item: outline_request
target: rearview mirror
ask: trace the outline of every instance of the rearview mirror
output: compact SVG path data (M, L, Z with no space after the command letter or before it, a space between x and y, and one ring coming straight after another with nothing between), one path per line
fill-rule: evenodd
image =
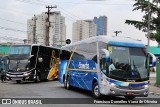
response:
M152 66L153 67L157 66L156 65L156 59L155 55L149 52L148 53L148 54L151 58L151 63L150 63Z
M27 58L30 59L35 55L31 55Z
M108 50L104 49L102 49L102 53L103 51L102 56L104 58L106 58L106 62L110 62L110 52Z

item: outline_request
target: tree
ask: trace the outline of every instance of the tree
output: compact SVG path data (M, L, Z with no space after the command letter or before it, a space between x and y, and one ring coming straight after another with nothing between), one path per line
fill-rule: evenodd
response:
M159 3L160 5L160 0L152 0L150 3L150 16L151 14L150 23L151 21L150 28L151 32L153 32L155 32L150 34L150 38L153 40L156 40L160 46L160 8ZM148 5L148 0L135 0L136 3L133 5L134 7L133 11L138 10L142 10L140 11L145 13L145 14L142 19L142 21L130 20L126 20L125 22L126 24L135 26L136 28L143 31L143 32L147 32L148 24L148 17L149 13L148 10L149 12L148 8L149 10Z

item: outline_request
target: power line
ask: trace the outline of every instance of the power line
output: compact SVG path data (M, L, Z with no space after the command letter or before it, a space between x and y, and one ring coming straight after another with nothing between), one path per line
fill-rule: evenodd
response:
M67 19L71 21L75 21L77 19L70 17L64 17ZM69 15L64 12L62 12L63 14L67 15Z
M41 3L31 2L27 0L15 0L17 1L30 4L43 5L43 6L49 4L54 5L54 4L47 2L39 0L35 0L38 1L43 3ZM73 16L80 19L79 17L74 15L62 8L58 6L60 9L64 11L68 14L70 14L69 18L70 17L74 19L72 16Z
M116 4L110 3L91 3L90 1L90 3L76 2L54 2L58 4L58 3L65 4L87 4L92 5L93 4L98 5L96 4L105 5L134 5L130 3L122 3L124 4L120 3L122 4L116 3L118 4L114 3ZM35 0L40 2L47 3L41 0Z
M2 11L5 11L5 14L7 11L10 15L12 11L12 13L14 13L18 14L17 13L24 15L26 18L26 14L30 15L29 14L31 13L25 13L25 14L19 11L15 10L11 9L13 10L9 10L5 8L0 7L1 12Z
M67 11L60 6L57 7L64 11L70 15L72 15L70 17L73 16L79 19L82 19L77 16ZM48 3L52 5L54 5L52 3L41 1L43 0L35 0L41 2L45 3L49 4ZM72 18L73 18L74 17L72 17Z
M57 6L64 11L72 16L77 17L75 18L81 19L81 18L69 12L62 8L63 7Z
M0 26L0 29L13 31L17 32L21 32L24 33L28 31L25 31L17 29L11 28Z
M21 41L22 42L23 40L18 38L15 38L17 36L11 37L11 36L8 36L5 34L0 33L0 38L4 40ZM13 35L12 36L13 36Z
M60 8L61 10L65 12L62 12L64 14L70 17L69 18L66 17L68 20L70 20L70 21L82 20L81 18L71 13L71 12L69 12L64 9L62 7L58 6L58 8ZM41 2L45 4L47 3L48 4L54 5L52 3L49 2L46 2L41 0L35 0ZM102 27L99 27L99 29L103 29ZM25 0L26 2L27 0ZM74 17L71 16L74 16ZM74 17L76 17L74 18ZM71 20L70 20L71 19Z
M26 34L27 33L33 33L33 31L31 32L21 30L17 29L15 29L7 27L0 26L0 29L5 30L10 30L11 31L24 33ZM36 35L39 35L46 36L41 34L36 33Z
M27 25L27 24L19 22L6 19L4 19L0 17L0 20L2 20L10 22L19 24L23 25Z
M43 5L43 6L45 5L41 3L37 3L32 1L33 2L26 0L15 0L17 1L26 3L39 5Z
M68 18L69 17L65 17L70 20L70 19L73 20L78 20L76 19L81 20L81 18L75 15L74 15L73 14L58 6L62 11L65 11L62 13L66 13L64 14L70 17ZM46 5L46 3L49 4L53 4L48 2L47 2L40 0L35 0L42 3L33 2L31 3L31 1L25 0L16 0L18 1L31 4L41 5ZM99 27L99 29L104 29L101 27ZM73 19L73 15L74 17ZM78 2L78 4L79 4L79 3Z

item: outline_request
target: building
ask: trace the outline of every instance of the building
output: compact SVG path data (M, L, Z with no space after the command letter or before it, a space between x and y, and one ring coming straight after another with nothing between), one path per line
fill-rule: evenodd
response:
M50 41L49 42L51 46L61 46L65 45L66 37L66 28L65 21L65 17L61 16L60 13L61 12L53 12L55 13L51 13L50 19L51 25L50 30L50 34L48 35L52 35L50 37Z
M48 38L49 38L49 44L51 46L60 46L65 45L66 35L66 30L65 19L61 14L59 11L54 11L56 12L50 12L49 22L51 23L48 23L48 17L47 13L43 12L42 14L34 16L33 18L32 16L32 19L27 20L27 39L29 44L38 44L36 43L43 45L47 45L48 41L47 42ZM48 36L48 28L49 28L49 37ZM49 25L50 27L48 27Z
M88 38L94 36L96 36L96 26L93 22L92 20L80 20L76 21L74 24L73 22L72 35L72 43L78 41Z
M98 18L99 17L94 17L93 21L96 25L96 34L97 36L102 35L107 35L107 23L108 25L107 21L107 17L105 16L101 16Z

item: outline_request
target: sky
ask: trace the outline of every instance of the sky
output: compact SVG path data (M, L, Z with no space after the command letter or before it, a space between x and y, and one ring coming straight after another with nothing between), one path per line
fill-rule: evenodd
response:
M127 19L136 20L141 20L143 15L144 14L139 11L132 11L133 9L134 0L1 0L0 7L0 38L1 36L0 42L8 42L12 41L21 42L22 40L27 38L27 19L31 19L34 15L40 14L47 11L46 6L49 5L57 5L57 8L55 8L50 11L60 11L63 17L64 15L65 19L65 20L67 28L66 30L67 34L67 39L71 39L72 37L72 24L77 20L81 20L92 19L95 17L103 16L104 15L108 17L108 35L114 36L115 35L114 31L122 31L122 33L119 33L118 36L126 37L130 37L134 39L142 40L143 43L147 44L147 39L144 32L140 31L133 26L125 24L125 20ZM156 41L151 41L151 46L155 46L157 45Z

